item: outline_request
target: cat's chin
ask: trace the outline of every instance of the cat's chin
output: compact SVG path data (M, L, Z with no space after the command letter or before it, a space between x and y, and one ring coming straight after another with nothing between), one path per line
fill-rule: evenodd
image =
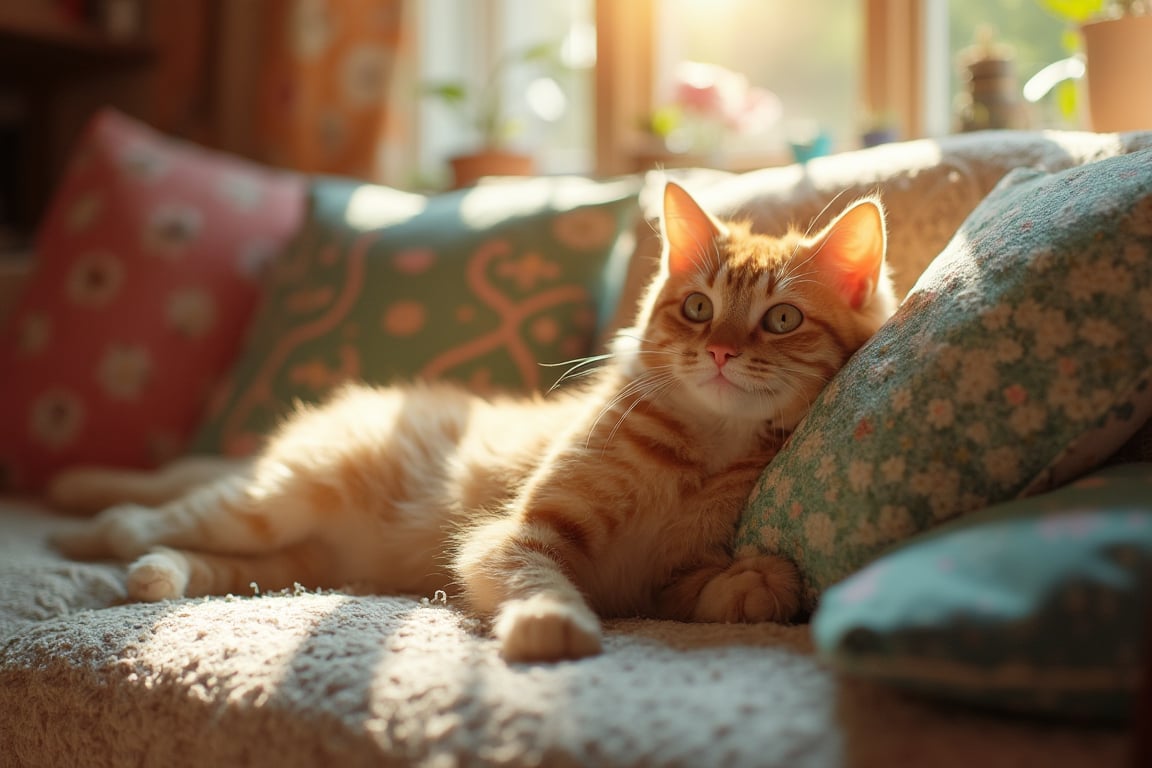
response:
M717 373L704 381L701 385L701 388L714 394L717 398L722 400L728 398L750 394L742 387L721 374Z
M760 394L749 390L723 376L714 375L688 389L696 402L716 416L753 421L769 421L775 411L765 407L772 405Z

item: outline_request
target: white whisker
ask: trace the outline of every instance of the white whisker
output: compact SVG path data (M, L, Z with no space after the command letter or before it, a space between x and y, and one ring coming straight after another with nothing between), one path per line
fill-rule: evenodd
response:
M620 390L600 411L590 427L586 440L586 448L590 445L592 436L604 416L619 405L622 401L652 385L661 385L676 379L676 374L671 372L672 365L658 366L645 374L631 381Z
M549 387L545 394L550 394L563 384L578 378L592 376L600 373L601 368L594 368L578 371L568 371Z
M629 414L641 403L647 401L651 401L651 398L667 389L678 381L675 376L668 376L660 383L652 389L638 397L625 411L620 417L609 434L601 450L605 451Z
M557 363L538 363L544 367L557 367L567 365L571 365L552 385L545 394L550 394L565 381L575 376L578 371L582 373L591 373L600 369L598 367L583 371L579 370L584 368L614 357L614 353L609 353L600 355Z
M646 338L634 334L624 333L618 333L617 335L621 337L631 339L663 349L670 349L671 345Z
M606 353L604 354L582 358L578 358L566 361L552 363L540 362L537 364L543 367L557 367L574 364L581 366L591 363L607 359L612 357L614 353Z

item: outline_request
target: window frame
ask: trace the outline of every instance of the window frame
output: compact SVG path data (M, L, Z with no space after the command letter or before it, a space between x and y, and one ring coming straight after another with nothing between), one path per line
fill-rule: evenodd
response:
M885 115L894 121L900 137L907 139L940 135L948 131L938 116L948 112L939 101L947 98L947 0L862 0L864 24L860 72L861 114ZM595 173L605 175L635 171L636 160L648 139L635 117L652 112L657 84L656 58L659 52L657 0L596 0L597 60L595 79Z

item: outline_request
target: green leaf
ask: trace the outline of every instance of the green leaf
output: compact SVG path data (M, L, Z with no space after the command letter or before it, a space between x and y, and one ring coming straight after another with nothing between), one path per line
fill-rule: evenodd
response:
M1061 40L1065 50L1071 53L1076 53L1083 49L1082 35L1078 28L1070 27L1063 32Z
M1045 9L1057 16L1074 24L1080 24L1095 16L1101 14L1105 7L1106 0L1037 0Z
M442 83L431 83L426 86L424 91L426 95L437 97L449 104L457 105L465 101L468 95L468 86L461 82L444 82Z
M651 115L648 127L651 132L660 138L666 138L679 128L683 121L682 111L674 105L657 108Z
M558 50L558 46L554 41L549 41L531 46L521 51L518 57L521 61L528 62L548 62L552 60L556 57Z
M505 118L499 125L494 132L495 137L503 142L514 138L520 135L523 131L525 126L521 120L514 118Z
M1076 118L1078 109L1078 88L1076 82L1071 80L1066 80L1059 83L1055 88L1055 92L1056 103L1062 116L1068 120L1072 120Z

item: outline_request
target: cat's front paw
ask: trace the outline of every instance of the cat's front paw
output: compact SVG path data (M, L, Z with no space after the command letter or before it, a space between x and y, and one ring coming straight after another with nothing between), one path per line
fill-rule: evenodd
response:
M174 599L184 596L189 581L189 565L186 557L178 552L164 548L156 548L133 563L129 568L127 582L127 591L130 599L142 602L157 602L168 599Z
M703 622L784 622L795 616L799 610L801 585L799 574L794 564L783 558L765 555L757 555L740 559L709 581L699 595L693 618Z
M601 647L599 619L585 606L575 604L544 595L537 595L526 599L510 601L501 607L494 626L494 633L501 646L500 652L504 659L511 662L535 662L582 658L600 653Z

